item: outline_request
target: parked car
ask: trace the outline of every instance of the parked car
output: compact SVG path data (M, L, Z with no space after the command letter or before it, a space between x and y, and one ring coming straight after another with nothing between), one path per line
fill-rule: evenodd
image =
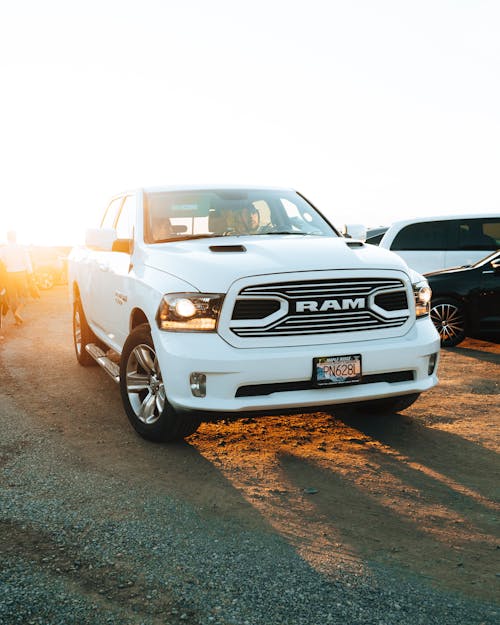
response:
M345 224L342 230L343 237L356 239L364 241L367 235L367 228L362 224L354 223L349 224Z
M395 252L404 259L411 268L420 273L426 273L454 267L473 264L500 247L500 213L455 215L433 217L425 217L394 222L381 239L379 246Z
M71 248L42 246L32 246L29 251L33 267L34 277L36 285L41 289L49 289L58 284L67 284L67 256Z
M442 346L453 346L459 344L465 337L479 332L500 333L500 251L497 251L471 266L456 268L425 274L433 292L431 307L431 318L440 335Z
M375 245L379 245L382 238L388 229L388 225L384 227L380 227L372 228L367 229L365 242L369 244Z

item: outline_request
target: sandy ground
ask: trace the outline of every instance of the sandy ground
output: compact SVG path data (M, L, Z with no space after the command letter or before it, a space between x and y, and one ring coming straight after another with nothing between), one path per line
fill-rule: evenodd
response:
M144 482L149 488L184 498L206 514L236 518L245 524L281 534L312 567L326 574L339 566L361 571L379 565L420 577L430 584L466 596L493 601L498 597L500 578L500 555L498 486L499 468L499 428L500 344L471 338L455 349L442 350L439 385L402 414L388 414L381 417L347 416L340 411L253 418L204 424L185 444L155 445L136 437L122 410L117 385L99 368L81 368L75 361L71 333L71 315L65 287L56 287L26 308L24 326L15 328L11 319L4 320L0 350L1 389L9 401L8 411L29 414L28 425L59 437L64 461L84 463L105 475L128 473L133 482ZM18 450L1 448L0 467Z

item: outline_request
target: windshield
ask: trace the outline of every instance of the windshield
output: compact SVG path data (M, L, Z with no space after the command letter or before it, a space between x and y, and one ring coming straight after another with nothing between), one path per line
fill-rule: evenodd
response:
M302 196L291 190L218 189L210 190L153 192L145 194L145 219L144 230L146 243L153 243L196 238L223 236L293 235L339 236L332 226Z

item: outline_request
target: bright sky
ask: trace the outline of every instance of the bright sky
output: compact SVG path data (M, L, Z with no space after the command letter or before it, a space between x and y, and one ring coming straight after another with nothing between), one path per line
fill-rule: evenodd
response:
M292 186L303 193L339 226L349 221L375 226L413 215L500 210L500 1L491 0L84 0L0 0L0 169L1 175L0 242L9 228L17 229L21 243L75 243L82 241L85 227L95 225L110 195L137 186L185 183L259 184Z

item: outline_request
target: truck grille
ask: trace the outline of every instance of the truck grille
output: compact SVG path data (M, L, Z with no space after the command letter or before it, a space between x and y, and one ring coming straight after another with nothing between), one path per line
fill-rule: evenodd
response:
M275 283L245 287L239 292L233 309L231 321L231 331L239 337L262 337L336 333L399 327L405 324L409 316L407 294L403 282L397 279L359 278L313 280L306 282L299 281Z

